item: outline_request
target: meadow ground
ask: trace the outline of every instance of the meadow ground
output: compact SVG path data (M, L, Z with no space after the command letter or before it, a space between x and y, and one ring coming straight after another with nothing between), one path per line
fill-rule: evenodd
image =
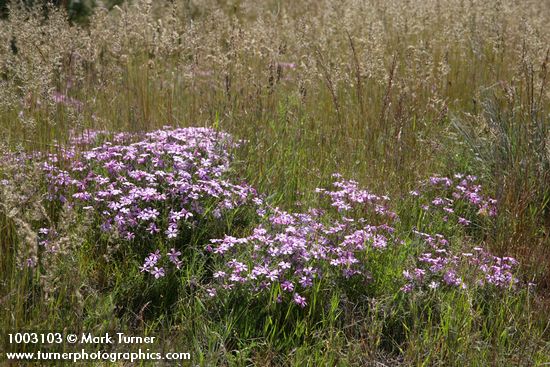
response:
M2 359L9 352L72 352L78 347L124 353L149 348L151 352L187 352L191 359L173 363L210 366L334 366L540 366L550 364L550 95L548 70L550 61L550 3L546 1L375 0L205 1L173 2L136 1L105 8L98 5L88 17L70 20L58 7L10 5L0 22L0 180L0 319ZM91 343L15 343L8 335L20 332L103 335L155 336L155 343L127 344L85 339ZM93 361L97 365L157 365L153 360Z

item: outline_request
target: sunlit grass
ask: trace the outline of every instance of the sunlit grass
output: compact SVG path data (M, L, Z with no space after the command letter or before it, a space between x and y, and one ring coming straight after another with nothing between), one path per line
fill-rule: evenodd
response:
M101 240L77 219L65 218L70 240L79 244L62 260L49 265L55 272L21 270L17 265L19 249L27 246L24 222L31 226L45 191L38 186L36 172L28 172L19 192L3 190L0 211L0 326L4 331L25 329L93 331L131 329L148 332L168 331L167 345L190 350L195 365L365 365L379 361L387 365L540 365L550 361L547 304L550 271L544 259L548 256L550 212L550 131L548 81L549 8L536 1L466 2L449 0L419 2L379 1L331 3L326 1L268 2L241 1L233 5L204 1L179 5L135 3L108 11L98 8L86 26L69 25L63 13L51 8L46 21L35 8L33 16L14 6L9 19L0 21L0 146L5 150L60 152L55 142L66 143L71 131L102 129L113 131L150 131L166 126L204 126L227 132L247 142L237 149L232 173L258 190L273 204L295 212L320 205L314 188L329 186L335 171L382 195L388 194L402 216L398 232L407 237L411 227L447 228L441 220L427 223L407 193L432 174L450 175L461 172L478 175L484 186L498 201L499 218L482 229L456 234L456 242L474 240L499 253L518 257L523 281L538 284L528 289L494 294L474 290L404 295L398 279L416 253L410 243L377 258L374 281L357 300L350 300L333 289L319 288L312 291L308 309L286 308L233 295L213 302L200 297L196 282L211 273L211 261L196 253L179 276L156 284L138 272L143 259L133 255L120 262L107 260L99 249ZM247 227L226 225L240 237L256 225L252 219ZM209 234L196 236L197 249ZM55 208L44 208L50 216L60 215ZM2 166L0 175L10 175L10 169ZM56 92L67 97L62 100L53 98Z

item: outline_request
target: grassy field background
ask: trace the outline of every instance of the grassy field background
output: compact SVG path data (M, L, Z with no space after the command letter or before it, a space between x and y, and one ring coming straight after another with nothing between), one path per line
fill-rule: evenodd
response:
M453 247L475 242L497 254L518 259L520 286L499 291L473 288L402 293L403 272L417 254L410 245L392 247L368 266L376 279L350 300L340 288L313 291L311 307L280 309L243 292L207 301L196 289L202 287L210 265L191 253L184 271L158 282L138 272L142 259L130 255L82 224L83 218L66 208L43 204L47 189L38 171L5 162L0 169L3 180L0 208L0 328L5 331L26 330L74 331L132 330L136 335L161 333L165 348L191 352L193 365L417 365L526 366L550 364L550 95L548 70L550 59L550 3L546 1L429 0L425 1L202 1L125 3L109 9L99 6L82 22L73 24L59 8L10 5L8 18L0 20L0 143L4 153L41 151L57 154L70 138L94 130L141 132L160 128L198 126L226 132L246 142L234 150L233 175L265 195L270 204L294 212L320 205L315 188L331 186L333 173L339 173L380 195L388 195L401 220L396 229L402 238L412 239L412 228L448 229ZM451 177L458 172L477 176L486 195L496 199L498 214L472 230L452 229L440 218L426 219L409 193L420 181L436 175ZM37 231L44 223L43 210L64 236L60 255L51 257L38 250L39 265L32 268L21 266L27 249L36 245ZM209 228L186 239L198 248L226 233L244 237L257 223L252 215L238 223ZM11 348L3 338L3 349Z

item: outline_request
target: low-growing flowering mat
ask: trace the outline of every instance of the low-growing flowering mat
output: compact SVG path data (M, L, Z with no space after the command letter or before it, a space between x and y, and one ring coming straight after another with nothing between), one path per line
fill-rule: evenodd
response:
M465 288L472 285L483 286L487 285L505 288L512 286L519 281L511 272L517 264L516 260L510 257L496 257L481 247L469 244L461 252L450 246L449 241L441 233L430 234L413 229L413 233L416 237L419 245L424 250L417 260L417 267L403 272L404 277L409 281L401 290L408 292L416 288L428 287L435 290L442 284ZM482 187L477 182L477 177L469 175L455 174L453 178L443 177L432 177L428 180L421 183L421 188L410 192L411 196L417 198L421 211L433 222L441 222L466 227L472 226L483 217L496 217L496 200L482 196ZM467 215L470 219L463 217Z
M138 252L147 253L140 271L156 279L178 271L183 263L184 233L208 221L221 221L244 208L256 214L249 221L249 234L241 238L228 233L222 238L212 238L194 250L202 252L212 260L211 275L202 278L205 291L211 298L238 289L260 296L265 292L278 302L292 302L301 307L308 306L308 296L317 282L330 286L347 279L359 279L362 285L373 281L370 269L377 254L396 247L408 252L402 278L395 279L403 292L426 291L446 287L462 289L474 287L514 287L518 281L512 272L517 263L513 258L493 256L477 243L453 243L445 236L491 220L496 214L496 201L483 195L481 186L475 176L431 177L409 194L427 224L425 228L405 227L389 197L377 195L361 188L358 183L335 174L332 188L318 188L319 206L300 212L287 212L269 204L232 171L232 150L240 145L229 134L205 128L164 129L143 134L90 132L72 139L70 145L60 150L62 154L37 154L16 158L22 161L38 161L48 190L47 200L94 219L94 231L111 235L117 242L136 247ZM38 236L45 253L56 253L57 229L53 226L38 228ZM29 258L25 264L34 267L39 259ZM431 228L430 221L445 224L440 228Z
M207 249L217 256L229 259L222 268L214 273L214 277L222 289L232 289L238 287L245 287L254 293L266 290L271 293L275 288L277 301L291 300L303 308L308 304L305 295L316 280L335 281L339 278L361 277L365 279L370 278L367 252L372 251L382 251L388 246L398 243L391 223L397 219L396 214L390 211L386 206L388 198L378 196L358 188L356 182L341 180L335 183L336 191L318 189L321 194L329 197L333 206L339 208L340 214L335 217L330 209L326 210L313 208L304 213L289 213L276 208L258 209L261 224L255 228L250 236L241 238L227 236L223 239L213 239ZM371 224L364 218L353 214L358 208L366 214L370 213L378 217L379 225ZM209 289L210 294L216 294L216 287Z
M112 142L108 141L89 150L78 150L76 145L84 142L82 138L72 139L77 143L65 150L62 157L50 155L42 167L46 175L49 191L49 200L63 202L97 218L100 230L114 235L122 241L162 238L168 241L175 241L182 230L196 225L198 218L212 218L217 220L223 217L225 213L243 205L256 195L252 188L229 179L230 151L239 145L227 134L204 128L166 129L143 134L116 134ZM142 269L158 277L164 274L163 269L155 267L157 256L150 256ZM175 265L179 265L178 252L174 249L169 257ZM102 135L92 133L85 143L95 140Z

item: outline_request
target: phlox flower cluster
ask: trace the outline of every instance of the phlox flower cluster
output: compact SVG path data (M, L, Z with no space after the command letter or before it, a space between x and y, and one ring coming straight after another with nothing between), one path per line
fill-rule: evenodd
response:
M338 209L339 212L348 212L359 211L359 213L364 213L372 209L377 214L385 216L392 220L397 219L397 214L389 209L388 205L390 200L389 196L379 196L360 188L358 182L351 180L344 180L340 174L333 174L335 190L327 190L317 187L316 192L330 197L332 206Z
M165 268L161 265L163 256L161 255L160 250L156 250L156 251L149 254L145 259L144 264L140 267L140 271L149 273L157 279L161 277L165 276ZM181 252L173 248L166 255L170 263L171 263L178 269L180 269L183 262L180 258Z
M444 286L467 288L474 286L493 286L503 288L514 286L518 281L513 272L517 264L516 260L510 257L497 257L481 247L467 243L462 245L463 251L458 251L442 234L425 233L413 229L417 244L423 252L415 259L416 265L412 268L405 270L403 276L407 282L401 290L409 292L415 289L429 288L434 289ZM421 203L422 209L429 213L440 213L444 222L455 223L465 227L471 226L472 221L471 214L491 217L496 216L496 200L482 195L482 189L475 176L459 174L455 174L453 178L434 176L421 183L421 189L409 192Z
M60 201L78 208L88 215L95 216L101 231L111 234L124 241L159 238L165 242L175 241L186 228L196 225L202 219L219 220L227 213L245 205L252 199L259 200L250 186L236 182L230 172L231 150L239 145L228 134L205 128L186 128L172 129L166 128L144 134L116 134L113 139L93 148L81 150L75 148L77 144L93 142L99 135L95 133L72 139L74 145L64 149L61 155L50 155L42 165L49 187L49 199ZM164 257L179 268L181 261L177 258L179 251L174 249L168 254L154 253L148 257L141 269L158 278L165 274L159 260Z
M471 224L471 220L464 217L458 209L461 207L473 208L477 214L492 217L496 216L497 211L496 206L496 200L485 196L481 193L481 185L477 183L477 177L471 175L455 174L453 178L434 176L425 181L421 182L421 188L410 192L410 196L417 197L423 210L433 213L441 213L443 222L453 221L463 226L467 226Z
M471 252L461 251L453 251L449 245L449 241L439 234L434 236L417 231L415 233L426 250L418 257L416 266L412 269L404 270L403 275L407 282L401 289L406 292L428 288L435 289L441 286L458 287L462 288L492 286L500 288L514 287L519 281L514 275L514 270L518 263L513 257L496 257L481 247L476 246L472 248Z
M397 216L388 209L386 203L389 198L382 198L359 189L356 182L340 180L334 183L335 190L318 189L317 191L329 197L332 205L338 208L338 214L314 208L302 213L291 213L275 208L268 208L260 211L263 215L260 225L255 228L250 236L239 238L226 236L222 239L213 239L208 247L214 256L221 258L225 264L213 274L216 284L208 292L214 296L219 290L245 289L253 293L276 292L278 301L289 300L303 308L308 304L307 295L316 281L322 279L328 282L353 277L360 277L367 282L370 278L367 266L369 251L382 251L396 241L391 223ZM346 212L355 210L362 207L364 214L368 213L390 220L380 225L371 225L364 217L354 218L346 216Z

